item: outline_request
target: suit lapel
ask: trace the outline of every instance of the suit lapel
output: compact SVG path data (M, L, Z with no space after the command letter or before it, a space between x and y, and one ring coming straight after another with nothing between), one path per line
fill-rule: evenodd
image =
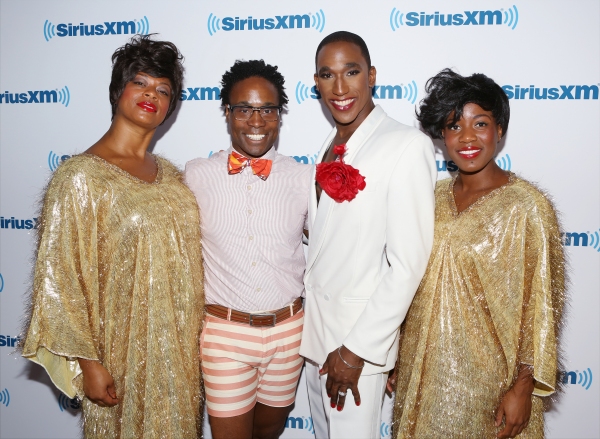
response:
M320 201L317 205L316 188L314 182L316 182L316 165L313 174L313 184L311 191L309 206L310 229L309 240L308 254L306 272L310 269L322 244L324 227L332 207L333 201L323 191L321 195ZM321 163L328 148L336 133L335 127L327 138L322 146L317 158L316 163Z

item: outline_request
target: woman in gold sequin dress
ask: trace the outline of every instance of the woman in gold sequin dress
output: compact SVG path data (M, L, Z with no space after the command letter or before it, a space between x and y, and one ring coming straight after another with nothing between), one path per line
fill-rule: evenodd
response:
M418 117L424 129L434 138L443 138L449 155L459 169L455 178L439 181L436 187L435 240L428 267L404 323L398 361L394 429L397 438L528 438L544 437L543 398L556 391L557 341L564 299L564 259L555 209L546 196L530 183L499 168L494 159L498 142L506 134L509 118L509 102L503 90L489 78L481 74L463 77L450 70L445 70L429 80Z
M57 169L44 195L32 297L31 314L22 350L24 357L43 366L56 386L68 396L82 398L84 433L87 438L194 438L200 435L201 394L198 343L203 305L202 268L198 209L193 195L183 183L181 173L168 161L146 152L156 129L174 110L181 92L183 76L182 56L172 43L137 36L114 53L112 79L109 89L113 118L109 131L83 154L72 157Z

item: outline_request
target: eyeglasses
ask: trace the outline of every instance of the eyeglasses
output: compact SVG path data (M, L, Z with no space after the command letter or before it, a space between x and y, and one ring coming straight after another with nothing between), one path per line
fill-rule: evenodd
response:
M233 115L236 120L245 121L249 120L251 118L255 111L258 111L262 119L267 122L276 121L278 120L282 107L280 106L268 106L256 107L239 105L235 106L230 105L229 108Z

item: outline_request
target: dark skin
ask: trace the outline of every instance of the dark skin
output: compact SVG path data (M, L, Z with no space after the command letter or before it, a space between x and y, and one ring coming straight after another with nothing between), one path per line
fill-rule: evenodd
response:
M375 107L372 97L372 89L376 81L376 68L368 64L357 45L345 42L335 42L325 45L317 55L316 72L314 76L317 89L321 94L324 102L334 119L336 126L336 134L331 145L345 144ZM332 408L342 411L345 404L347 391L351 391L356 405L361 403L358 383L365 360L342 345L338 354L337 349L328 354L327 358L320 371L321 376L327 374L326 387ZM331 146L323 157L323 162L332 162L336 157ZM322 188L316 183L317 200L320 199ZM354 367L349 367L347 363Z
M314 77L317 90L321 93L323 101L333 116L336 126L336 134L331 145L346 144L353 134L375 107L372 97L372 89L376 81L376 70L374 66L369 67L358 46L344 42L336 42L324 46L317 56L317 72ZM323 157L323 162L332 162L337 157L333 151L333 147L330 147ZM316 183L317 199L321 196L321 187ZM338 105L348 100L352 100L349 105Z
M508 174L499 167L494 160L498 143L502 137L502 129L496 122L492 113L483 109L476 104L468 103L463 109L463 115L458 121L452 122L453 114L448 115L447 124L442 133L449 157L457 164L459 171L454 186L454 195L455 205L458 213L463 212L479 199L507 183L509 178ZM504 420L504 427L497 434L498 439L511 438L521 433L529 422L532 405L531 398L534 388L534 381L531 367L521 364L516 381L502 399L496 413L495 425L499 428ZM389 392L393 392L396 382L395 370L389 377L386 388Z
M85 152L98 156L140 179L147 182L153 182L157 174L157 164L147 150L157 127L163 122L169 107L171 92L171 84L167 78L155 78L140 71L126 86L119 100L117 109L110 127L103 137ZM86 396L90 401L102 407L112 407L120 402L113 378L107 369L99 361L77 358L83 374L83 389Z
M293 405L282 407L272 407L258 402L251 410L243 414L232 417L220 417L208 416L213 439L277 439L283 432L285 428L285 423ZM273 146L278 136L280 121L264 121L257 110L252 115L247 121L236 120L232 113L227 108L226 113L226 119L230 129L233 148L244 156L258 158L267 153ZM248 105L253 107L272 106L279 105L280 100L276 87L266 79L259 77L250 77L235 84L232 88L230 94L230 105Z

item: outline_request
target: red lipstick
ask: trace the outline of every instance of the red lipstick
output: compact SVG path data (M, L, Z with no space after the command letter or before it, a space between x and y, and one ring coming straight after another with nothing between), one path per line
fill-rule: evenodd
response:
M466 147L468 148L463 148L457 151L459 152L460 157L469 160L469 159L473 159L478 156L481 152L482 150L481 148L471 147Z
M140 102L136 104L143 109L148 112L156 112L157 110L156 106L150 102L144 101L145 102Z

